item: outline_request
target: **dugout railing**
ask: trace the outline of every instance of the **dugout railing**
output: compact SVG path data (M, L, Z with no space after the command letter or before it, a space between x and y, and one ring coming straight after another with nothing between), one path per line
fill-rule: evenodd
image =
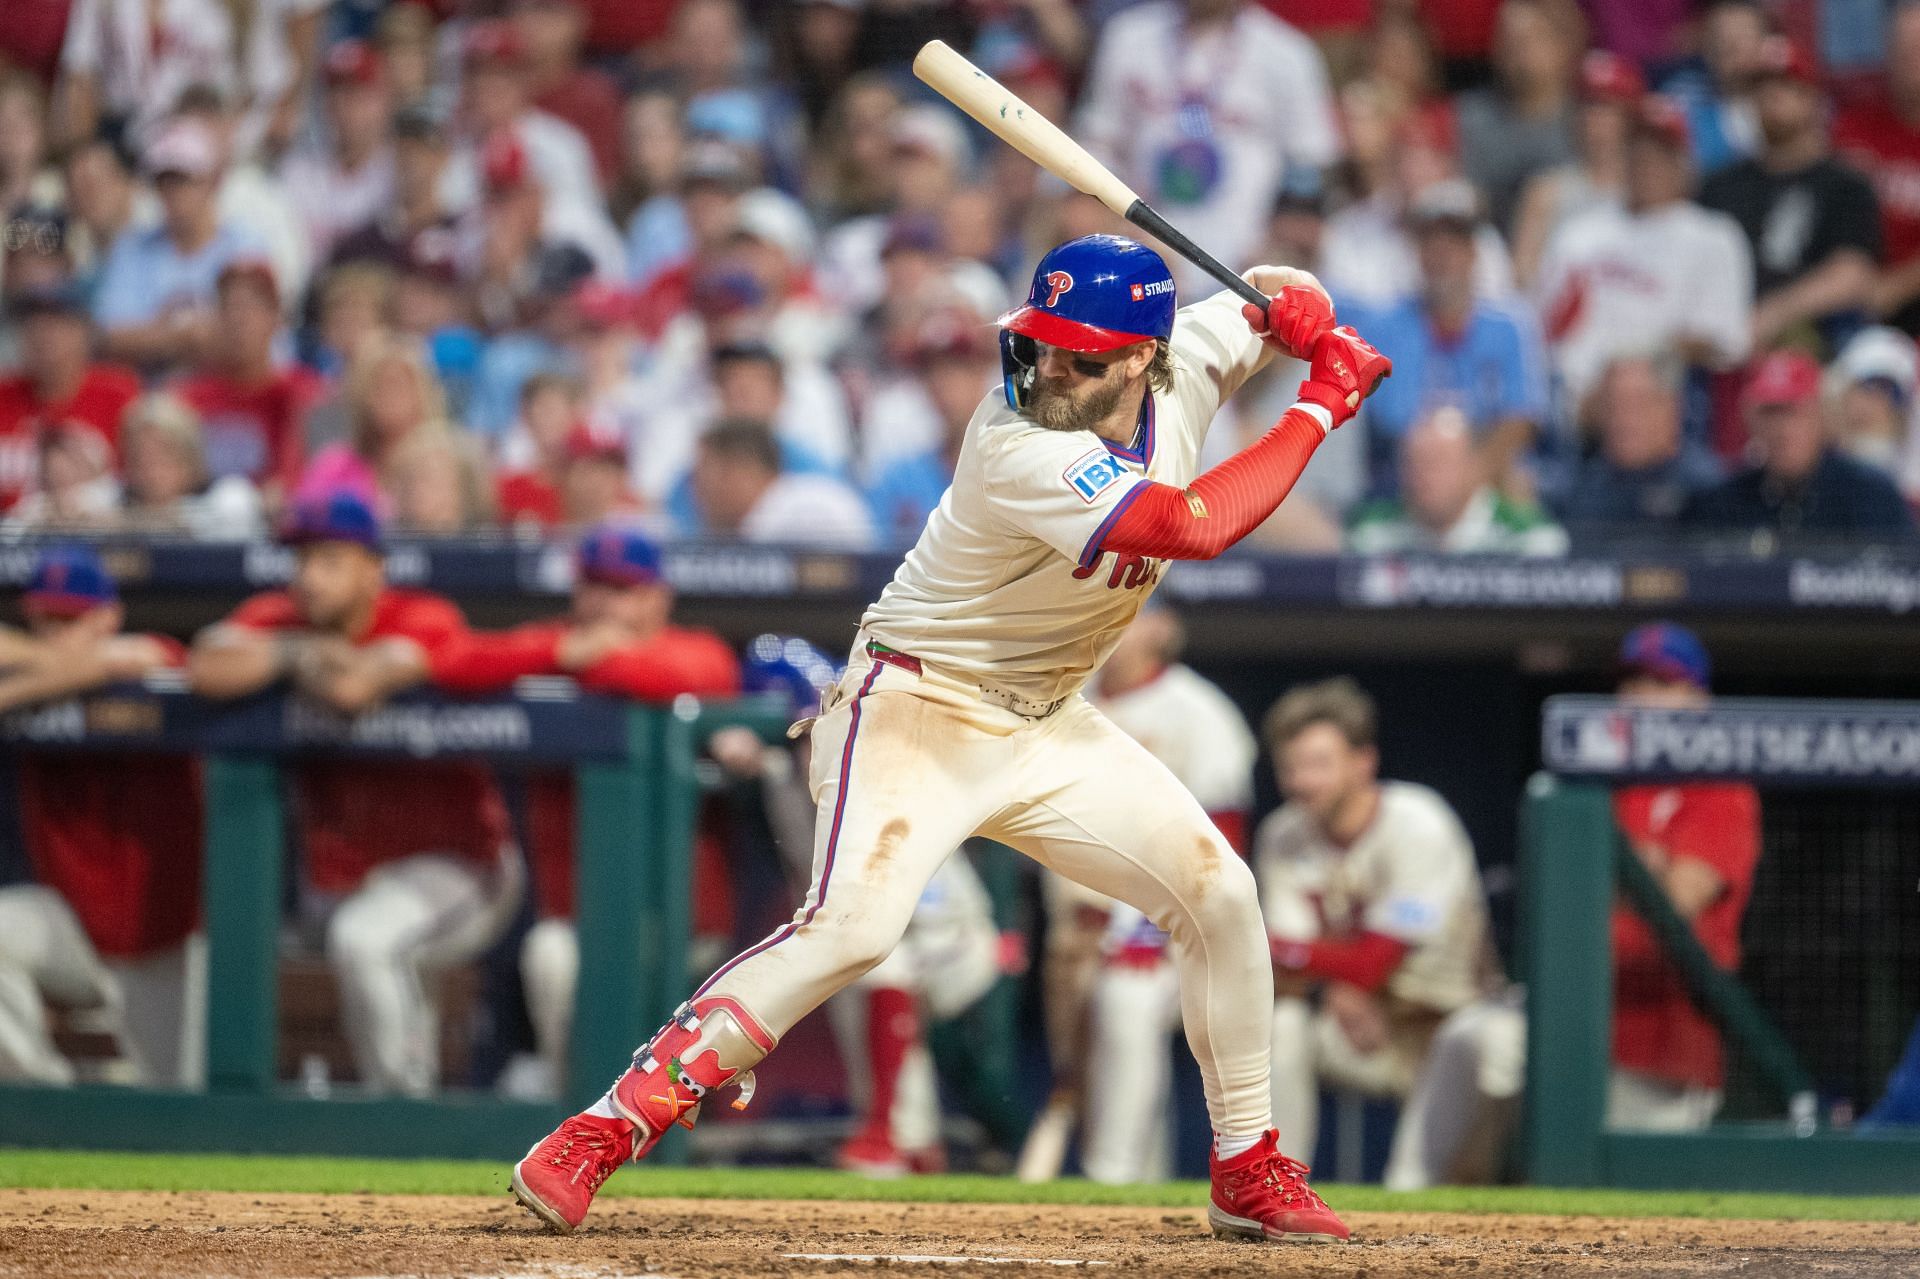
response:
M1543 717L1543 771L1532 779L1522 803L1517 974L1527 987L1528 1053L1521 1156L1527 1178L1537 1184L1834 1193L1913 1193L1920 1190L1920 1129L1863 1131L1831 1124L1820 1082L1803 1062L1805 1044L1794 1044L1739 978L1716 967L1618 831L1610 802L1614 786L1643 781L1742 780L1761 788L1763 823L1769 798L1801 791L1874 791L1900 806L1920 805L1920 704L1723 699L1704 711L1630 707L1607 697L1569 696L1548 699ZM1610 911L1618 899L1645 917L1696 1004L1718 1023L1727 1044L1772 1099L1775 1118L1716 1123L1700 1132L1662 1133L1609 1129L1606 1120L1612 1018ZM1920 892L1919 844L1900 852L1911 870L1904 891ZM1868 900L1860 910L1894 910L1900 903ZM1910 1020L1920 1008L1902 1006L1891 1013Z
M750 700L650 707L581 693L565 679L522 680L510 697L466 700L411 694L359 717L344 717L276 692L229 704L205 703L163 677L37 708L0 719L0 751L193 754L204 759L205 851L202 906L208 948L207 1087L198 1092L104 1086L0 1086L0 1145L489 1158L514 1157L570 1109L453 1090L429 1099L335 1095L312 1099L277 1078L278 984L286 832L281 772L300 757L327 754L414 760L480 758L505 769L566 768L576 776L579 971L564 1100L578 1106L602 1090L619 1064L666 1016L688 987L689 858L700 785L694 764L700 745L721 726L744 726L770 742L782 741L787 718L783 707ZM670 1139L655 1158L684 1160L685 1142Z

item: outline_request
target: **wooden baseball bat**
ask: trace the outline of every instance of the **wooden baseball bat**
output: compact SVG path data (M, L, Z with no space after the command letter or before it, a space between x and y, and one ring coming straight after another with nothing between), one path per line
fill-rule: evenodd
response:
M1155 237L1247 301L1265 310L1270 299L1168 222L1075 140L944 42L933 39L920 50L912 63L915 75L1000 138L1044 168Z

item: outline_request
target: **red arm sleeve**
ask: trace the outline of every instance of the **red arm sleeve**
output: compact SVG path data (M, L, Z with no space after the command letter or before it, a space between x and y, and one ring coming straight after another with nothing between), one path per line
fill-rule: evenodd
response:
M1403 942L1379 933L1363 932L1354 937L1341 940L1317 940L1305 943L1273 942L1275 962L1280 966L1318 979L1345 982L1371 992L1382 988L1405 956L1408 948Z
M649 644L616 650L580 674L580 683L586 688L641 700L666 701L683 694L713 697L733 696L739 689L738 663L731 651L716 638L698 633L670 633Z
M1101 539L1097 550L1179 560L1212 559L1265 521L1285 498L1327 432L1319 416L1326 411L1296 404L1258 441L1200 475L1184 490L1149 480L1139 484L1123 499L1127 504Z
M522 676L560 673L556 651L565 628L540 623L504 632L467 632L428 651L431 682L445 691L460 693L480 693L504 689Z

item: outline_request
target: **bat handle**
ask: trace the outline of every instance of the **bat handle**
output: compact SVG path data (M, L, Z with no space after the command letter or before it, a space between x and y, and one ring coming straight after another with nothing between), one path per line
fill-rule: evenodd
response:
M1128 221L1151 233L1176 252L1209 274L1244 300L1266 311L1271 299L1193 241L1142 200L1136 199L1128 208L1125 216Z

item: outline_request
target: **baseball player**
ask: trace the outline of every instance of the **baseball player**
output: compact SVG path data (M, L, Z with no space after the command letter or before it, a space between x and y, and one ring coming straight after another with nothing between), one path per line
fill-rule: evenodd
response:
M1171 934L1188 1037L1198 1059L1216 1135L1210 1217L1215 1232L1266 1239L1344 1239L1347 1230L1305 1183L1306 1167L1279 1154L1270 1123L1267 1030L1245 1014L1270 998L1271 966L1248 869L1173 775L1078 695L1173 559L1214 557L1272 513L1329 429L1350 418L1390 365L1350 329L1334 329L1331 303L1309 275L1260 267L1248 279L1274 297L1266 312L1223 294L1176 312L1173 280L1159 254L1124 238L1093 235L1057 246L1038 263L1026 304L1001 318L1004 390L984 398L963 440L953 484L856 636L846 673L811 726L810 786L818 807L813 886L794 920L717 970L646 1046L606 1096L535 1145L512 1173L516 1197L557 1230L577 1228L603 1180L721 1088L750 1089L752 1069L802 1016L890 953L937 865L970 835L996 839L1089 886L1137 906ZM1260 442L1197 475L1202 436L1223 401L1265 360L1270 347L1312 359L1299 401Z
M732 651L714 634L671 625L673 593L662 577L660 547L638 530L610 525L588 532L577 546L570 618L525 625L505 632L466 632L427 655L428 674L435 685L450 692L471 694L502 690L529 675L570 675L585 689L663 704L682 694L723 698L739 691L739 668ZM571 772L542 772L529 777L526 799L537 921L520 946L520 968L538 1050L555 1083L565 1077L565 1055L571 1032L579 958L574 922L575 788Z
M1349 678L1293 688L1269 713L1264 730L1286 804L1262 823L1255 840L1255 868L1272 943L1277 995L1273 1024L1273 1105L1283 1148L1305 1158L1314 1149L1321 1080L1376 1096L1409 1097L1441 1019L1479 997L1487 939L1484 899L1470 842L1456 816L1438 793L1418 784L1378 780L1374 705ZM1407 1181L1422 1161L1423 1118L1410 1106L1402 1115L1388 1163L1388 1182ZM1306 999L1311 986L1320 990L1318 1011Z
M201 857L199 768L189 757L157 755L94 756L28 752L17 762L23 832L38 883L0 890L0 1077L71 1083L72 1070L47 1038L42 997L72 1009L94 1009L127 1049L135 1080L166 1086L197 1087L203 1074L205 955L197 930ZM122 633L123 614L115 582L91 549L66 545L40 554L22 600L32 636L0 662L0 713L50 702L184 663L185 649L168 637Z
M900 945L827 1004L834 1032L854 1090L861 1125L835 1155L838 1166L877 1178L944 1169L937 1079L925 1035L926 1023L960 1016L987 992L999 975L999 941L989 895L965 854L943 861L916 904ZM809 885L816 814L805 783L809 742L798 741L792 754L764 750L759 738L747 730L724 730L710 742L710 749L733 773L757 778L775 840L800 896ZM762 635L749 644L742 680L746 691L787 696L797 717L813 714L844 673L825 654L800 638Z
M371 1090L425 1095L439 1079L438 1008L432 991L437 973L475 959L500 935L517 906L524 876L520 853L511 843L506 810L487 768L476 762L412 762L314 758L300 762L294 774L308 893L306 905L323 924L326 954L339 985L346 1032L362 1082ZM283 682L334 709L356 714L418 680L432 654L464 633L465 621L452 603L428 593L387 587L379 524L359 497L342 492L303 501L294 509L281 537L298 555L290 588L256 595L195 639L189 662L190 685L203 697L231 700Z
M1082 1163L1089 1178L1113 1183L1164 1180L1169 1174L1170 1060L1168 1039L1179 1023L1179 984L1165 932L1132 906L1115 903L1102 947L1102 963L1092 989L1088 1077L1099 1083L1087 1093L1087 1136ZM1223 691L1177 660L1184 640L1179 620L1170 610L1151 609L1136 620L1093 682L1091 702L1159 761L1189 790L1230 846L1244 853L1257 744L1241 713Z

